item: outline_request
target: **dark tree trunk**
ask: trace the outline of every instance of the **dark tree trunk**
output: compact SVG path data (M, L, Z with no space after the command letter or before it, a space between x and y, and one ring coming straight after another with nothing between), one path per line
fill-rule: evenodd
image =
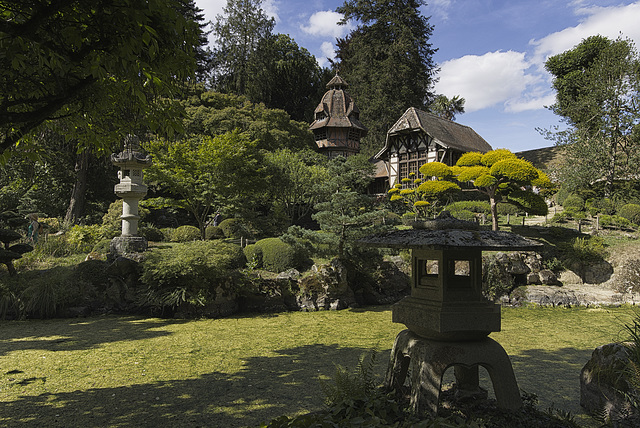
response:
M85 205L85 195L87 184L89 165L89 151L85 150L77 156L75 167L76 179L72 192L68 208L64 220L66 224L75 224L83 216Z

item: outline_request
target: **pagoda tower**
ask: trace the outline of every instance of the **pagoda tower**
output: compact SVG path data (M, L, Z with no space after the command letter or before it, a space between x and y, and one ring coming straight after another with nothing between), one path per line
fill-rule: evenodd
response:
M359 121L359 111L352 98L346 91L348 84L336 74L326 86L327 90L314 112L314 122L310 125L320 152L325 154L330 158L341 156L347 157L360 152L360 139L367 135L368 129Z

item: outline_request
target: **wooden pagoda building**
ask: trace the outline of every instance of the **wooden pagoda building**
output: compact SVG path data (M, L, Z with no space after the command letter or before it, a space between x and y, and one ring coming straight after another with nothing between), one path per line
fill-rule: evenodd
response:
M314 121L310 126L320 152L331 158L339 156L347 157L358 153L360 149L360 139L367 135L368 130L359 120L359 111L352 98L346 91L348 84L336 74L326 86L327 90L314 112Z
M479 152L483 153L493 150L491 146L471 128L423 111L415 108L410 107L397 121L388 132L384 148L374 156L374 160L377 161L378 175L386 175L388 179L387 188L391 187L398 183L404 178L408 178L410 173L414 173L416 178L423 178L419 171L420 166L428 162L438 161L453 166L464 152Z

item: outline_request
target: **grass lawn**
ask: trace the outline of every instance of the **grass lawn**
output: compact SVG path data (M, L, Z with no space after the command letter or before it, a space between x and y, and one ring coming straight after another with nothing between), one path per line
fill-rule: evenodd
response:
M364 309L327 312L241 316L223 319L186 321L124 316L40 321L0 322L0 426L17 427L37 426L58 427L85 426L227 427L256 426L282 414L291 415L321 408L323 402L317 378L332 376L335 363L352 368L360 355L376 348L380 351L379 370L383 374L395 335L405 327L391 322L390 307L373 307ZM635 307L593 309L503 308L503 330L490 336L502 344L511 356L520 387L539 396L542 409L550 405L579 414L579 372L596 346L625 338L623 327L635 313ZM589 426L589 418L580 418Z

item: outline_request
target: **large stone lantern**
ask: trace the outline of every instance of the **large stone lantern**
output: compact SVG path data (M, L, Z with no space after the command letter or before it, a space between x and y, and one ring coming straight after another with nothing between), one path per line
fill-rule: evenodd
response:
M125 138L123 151L119 153L110 155L112 163L119 168L118 175L119 183L114 186L114 191L117 196L123 199L122 228L122 235L113 239L111 245L111 253L118 254L146 251L147 245L146 238L138 236L138 202L147 194L147 187L143 182L143 170L151 165L152 161L151 157L143 153L140 146L138 137L130 135Z
M443 375L448 368L453 366L456 380L457 393L473 396L481 392L479 387L478 366L484 366L490 375L499 407L511 409L521 408L522 403L516 381L508 355L497 342L487 336L501 329L500 306L485 299L482 294L482 250L531 250L540 247L539 243L509 232L480 230L476 223L460 221L448 216L442 216L437 219L416 224L412 230L400 230L361 239L360 243L369 246L411 250L412 270L411 295L395 304L392 309L392 320L408 327L396 337L385 383L389 389L401 389L410 371L411 405L416 413L436 413Z

